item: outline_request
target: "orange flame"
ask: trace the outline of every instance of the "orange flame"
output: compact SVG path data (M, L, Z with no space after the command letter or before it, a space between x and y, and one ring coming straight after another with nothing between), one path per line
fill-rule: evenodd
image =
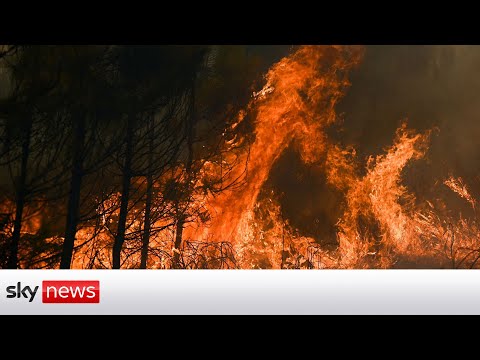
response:
M358 47L324 46L304 46L288 57L282 59L270 69L266 76L267 83L262 90L254 94L254 98L248 108L256 114L255 129L255 139L248 154L244 154L244 163L248 163L244 187L239 191L227 193L214 200L210 205L215 217L211 225L189 236L204 239L228 240L238 243L251 241L248 230L260 189L267 179L273 165L286 148L293 140L297 140L304 162L314 162L325 150L325 141L324 128L336 121L335 106L349 84L347 77L349 70L359 63L363 50Z
M470 203L473 209L475 209L476 203L475 199L472 196L469 192L466 185L460 177L456 179L452 177L450 177L450 178L444 181L444 184L461 197Z
M420 134L408 128L405 122L397 131L393 143L383 154L369 157L363 166L353 146L344 147L332 142L326 134L326 129L339 120L334 109L349 85L348 74L361 61L362 47L338 46L302 46L291 55L280 60L266 74L266 86L254 94L246 110L239 113L233 128L245 121L247 114L254 117L254 139L248 151L234 155L237 165L228 175L231 180L243 178L243 186L225 191L213 198L209 194L195 195L193 207L209 215L197 223L188 225L184 232L184 239L209 242L208 245L191 242L187 252L194 254L201 248L208 255L220 250L223 259L212 263L217 265L232 261L231 247L235 250L237 265L242 268L385 268L423 264L421 259L435 260L431 263L437 267L477 267L480 259L480 229L475 218L451 217L443 201L437 199L421 204L403 183L402 174L407 164L426 156L431 131ZM304 163L321 166L329 186L343 195L341 214L336 225L336 247L327 249L310 238L302 236L282 216L281 207L273 191L266 196L259 196L275 163L291 143L296 146ZM113 213L106 217L99 217L96 227L87 227L78 231L74 267L110 267L110 253L113 237L108 227L117 214ZM181 253L172 247L173 227L159 221L156 225L163 230L152 235L150 245L158 259L152 267L169 268L168 259L174 252ZM476 202L463 179L451 177L442 183L469 203L475 212ZM125 246L126 267L135 267L138 262L138 243L126 241ZM199 183L218 178L219 167L212 162L204 162ZM128 236L142 230L141 216L133 214ZM101 202L99 206L113 209L118 201L118 193ZM96 264L88 263L91 258L96 258ZM240 139L233 138L228 141L233 144ZM36 227L29 223L29 229Z
M352 182L346 196L346 210L339 224L339 236L340 250L346 266L353 265L367 254L375 255L380 246L386 246L401 252L406 251L414 234L414 225L412 219L414 198L401 183L401 172L410 160L419 159L424 155L429 134L421 135L408 130L404 123L397 131L395 143L387 152L387 154L369 158L367 164L367 174L362 178L358 178Z

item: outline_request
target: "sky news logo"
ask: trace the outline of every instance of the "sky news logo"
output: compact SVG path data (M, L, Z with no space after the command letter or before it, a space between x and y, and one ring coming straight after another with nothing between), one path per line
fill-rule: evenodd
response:
M42 303L100 303L100 281L81 281L73 280L55 281L49 280L42 282L42 289L41 293ZM35 286L23 285L20 281L15 285L10 285L6 287L6 299L17 299L26 300L29 302L33 302L38 294L39 286Z

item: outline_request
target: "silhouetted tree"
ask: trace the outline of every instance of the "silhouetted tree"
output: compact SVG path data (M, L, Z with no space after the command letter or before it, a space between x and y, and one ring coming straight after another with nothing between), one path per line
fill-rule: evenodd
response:
M242 181L228 176L230 170L239 165L225 160L231 152L244 151L233 138L246 136L248 129L232 126L240 109L248 103L252 92L250 85L259 72L257 58L248 55L246 46L34 46L0 45L0 83L9 84L1 89L0 96L0 267L94 267L107 268L134 267L147 268L165 257L170 259L169 267L183 268L179 257L184 241L184 228L194 221L208 222L209 215L196 199L215 195ZM209 163L221 170L217 175L204 170ZM248 146L248 141L240 141L242 147Z
M137 128L144 126L148 117L142 115L149 114L151 110L164 108L172 99L183 94L185 88L189 86L201 63L204 53L204 47L159 46L125 46L120 48L119 55L119 75L120 85L129 101L126 111L126 128L124 140L124 161L122 171L122 181L120 210L117 231L114 242L112 253L113 268L117 269L121 267L121 253L127 229L127 218L131 189L131 181L134 175L132 167L132 161L135 155L134 142L139 142L135 138Z
M41 51L38 47L29 47L25 46L19 49L13 45L3 52L4 57L10 55L7 68L10 74L12 88L8 97L0 105L0 111L5 119L5 128L6 138L4 142L4 154L11 174L15 163L19 163L18 175L13 175L12 180L14 187L15 214L13 224L13 233L9 240L9 246L7 267L13 269L18 267L18 253L27 195L34 191L34 183L27 184L28 166L32 151L31 146L33 136L36 144L42 141L38 138L44 127L48 122L43 121L38 109L42 107L42 101L56 85L58 79L55 72L41 73L43 65L39 59ZM40 175L38 163L33 174L39 178ZM45 151L44 147L40 145L41 149L37 152L43 155ZM41 125L34 129L34 124L40 121ZM18 144L19 152L15 151ZM39 161L44 165L43 161Z
M94 150L94 146L87 146L87 136L93 139L100 120L109 119L113 115L105 117L99 116L107 105L112 105L112 96L106 96L106 92L112 92L108 76L108 70L112 63L109 47L97 46L69 47L59 55L65 76L65 87L62 91L67 103L71 129L70 139L71 143L70 160L70 181L65 230L65 235L60 267L66 269L71 266L76 234L80 218L82 183L87 173L85 160ZM98 163L105 156L97 154L97 158L91 161Z
M211 50L201 71L191 84L185 129L186 149L182 160L183 164L183 172L174 185L177 189L177 196L175 200L175 213L176 223L174 247L175 251L172 266L176 268L182 267L179 262L183 239L183 230L187 223L199 220L203 222L207 221L209 216L202 207L195 206L195 199L196 195L217 194L239 184L241 179L227 179L230 171L236 166L243 166L247 164L227 163L225 154L240 150L229 144L230 140L242 131L241 127L232 132L231 126L237 119L238 112L246 106L253 91L251 87L254 79L257 75L258 59L253 56L249 57L245 46L212 46ZM208 180L202 172L205 163L217 164L219 169L224 168L217 174L209 174ZM248 142L243 142L242 145L248 146Z

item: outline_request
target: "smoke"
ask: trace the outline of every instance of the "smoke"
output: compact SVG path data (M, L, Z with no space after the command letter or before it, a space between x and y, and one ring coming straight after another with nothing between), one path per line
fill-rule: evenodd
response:
M363 63L351 77L352 87L337 110L344 113L344 132L341 137L346 141L352 141L360 145L359 150L367 153L378 152L390 143L392 135L402 119L407 118L411 127L415 127L422 130L436 126L453 131L451 140L463 155L471 154L472 146L467 140L473 139L480 129L476 116L480 107L478 100L480 84L480 47L468 46L368 46Z

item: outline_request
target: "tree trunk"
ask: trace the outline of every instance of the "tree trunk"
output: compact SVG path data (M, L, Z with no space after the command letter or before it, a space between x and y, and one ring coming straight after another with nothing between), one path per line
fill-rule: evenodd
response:
M123 168L123 173L122 190L120 210L117 232L114 242L112 253L113 269L120 269L121 265L121 251L125 240L126 226L128 211L128 206L130 195L130 184L132 176L132 169L133 143L134 115L129 115L127 122L127 129L125 141L126 147L125 160Z
M186 129L187 147L188 152L187 155L187 159L185 168L186 174L186 191L190 191L191 173L192 168L194 151L193 152L194 134L194 124L195 86L195 81L193 80L191 91L191 99L189 113L187 119ZM175 251L173 259L173 268L180 268L180 249L182 245L183 237L183 230L187 217L185 213L188 206L184 206L184 208L180 210L181 206L177 206L177 218L175 244Z
M84 112L81 112L78 118L74 118L73 147L70 188L68 203L65 235L60 266L61 269L69 269L71 266L74 246L79 218L81 190L83 175L83 162L84 152L85 130L86 121Z
M9 255L8 257L7 268L12 269L16 269L18 266L18 251L21 233L22 222L26 193L26 188L27 168L30 151L30 143L32 123L31 118L26 125L25 134L22 143L21 169L20 176L16 185L16 208L13 233L10 242Z
M176 227L176 231L174 247L175 249L173 260L173 268L176 269L181 268L180 263L180 251L182 243L183 235L183 230L185 222L185 218L183 214L179 214L178 217Z
M154 141L155 137L154 132L154 120L153 115L150 120L149 127L150 140L149 145L148 163L147 184L146 200L145 207L144 230L142 240L141 262L140 267L142 269L147 269L148 253L149 241L150 237L151 225L151 210L153 195L153 163Z

